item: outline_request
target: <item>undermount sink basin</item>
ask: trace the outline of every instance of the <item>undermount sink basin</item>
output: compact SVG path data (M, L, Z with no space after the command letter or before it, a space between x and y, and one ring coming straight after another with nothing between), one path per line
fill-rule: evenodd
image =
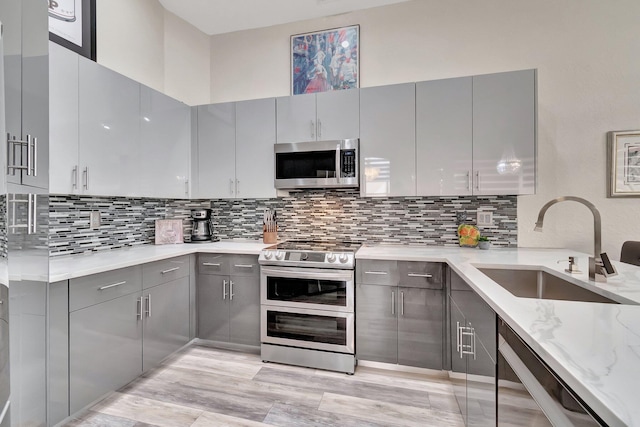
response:
M479 270L501 286L517 297L542 299L578 301L604 303L618 304L618 302L586 289L572 283L540 270L519 270L509 269L479 268Z

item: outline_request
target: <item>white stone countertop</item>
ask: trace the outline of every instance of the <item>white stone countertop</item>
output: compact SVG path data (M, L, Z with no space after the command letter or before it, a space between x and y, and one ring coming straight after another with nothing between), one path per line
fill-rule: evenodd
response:
M640 381L640 304L640 290L640 267L613 262L619 274L609 278L606 283L596 283L588 280L588 255L564 249L536 249L530 248L481 250L470 248L455 248L379 245L362 247L356 254L356 259L424 261L445 262L464 279L605 422L612 426L640 426L640 407L637 392ZM612 304L533 299L516 297L479 271L477 267L526 269L539 269L623 303L618 305ZM584 273L573 275L564 272L568 262L558 264L557 260L567 260L569 256L577 256L579 267Z
M262 249L273 245L251 240L231 240L208 243L189 243L169 245L145 245L134 247L87 254L52 257L49 263L49 282L54 282L76 278L107 271L194 253L217 253L258 255Z

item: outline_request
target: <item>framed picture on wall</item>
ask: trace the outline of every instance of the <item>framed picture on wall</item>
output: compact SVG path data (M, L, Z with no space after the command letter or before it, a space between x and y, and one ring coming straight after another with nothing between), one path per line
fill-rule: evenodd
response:
M635 131L614 131L608 133L608 197L640 197L640 130Z
M85 57L94 61L96 60L96 0L48 0L49 14L48 22L49 28L49 40L67 48Z
M295 35L291 36L291 91L292 95L359 88L359 25L345 27Z

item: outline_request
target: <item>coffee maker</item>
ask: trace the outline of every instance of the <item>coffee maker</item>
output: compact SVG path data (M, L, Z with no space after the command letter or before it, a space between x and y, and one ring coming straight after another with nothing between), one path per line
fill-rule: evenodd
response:
M189 240L193 243L213 241L212 236L211 209L198 209L191 211L192 223L191 239Z

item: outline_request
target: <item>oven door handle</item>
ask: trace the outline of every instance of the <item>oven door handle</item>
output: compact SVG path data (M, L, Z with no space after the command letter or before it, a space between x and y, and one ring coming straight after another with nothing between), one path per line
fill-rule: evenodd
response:
M313 279L330 280L337 280L352 281L354 278L353 270L332 270L308 268L275 268L261 267L261 275L288 278Z

